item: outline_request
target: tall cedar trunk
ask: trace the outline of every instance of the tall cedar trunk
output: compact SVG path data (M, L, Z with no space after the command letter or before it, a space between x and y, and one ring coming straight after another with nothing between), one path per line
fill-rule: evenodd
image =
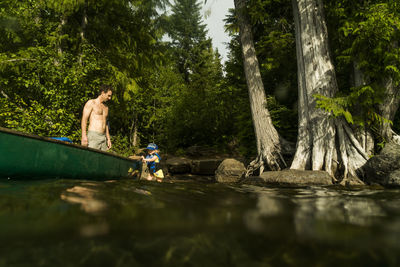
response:
M299 123L298 138L295 156L290 169L301 169L324 170L334 176L336 171L336 162L344 179L349 175L357 178L357 172L367 159L366 154L354 136L353 132L343 119L334 119L326 112L316 107L315 93L328 97L333 97L338 90L334 68L329 54L327 30L323 14L323 5L322 0L292 0L295 24L298 69L299 111Z
M245 10L246 0L234 0L235 8L237 12L239 27L239 31L242 49L244 68L249 95L253 122L257 144L257 149L258 155L256 159L250 163L246 175L246 176L259 169L261 174L266 166L267 167L272 170L279 170L286 166L286 164L282 156L280 140L277 132L273 125L269 112L266 106L266 95L264 89L254 46L250 23L249 22Z

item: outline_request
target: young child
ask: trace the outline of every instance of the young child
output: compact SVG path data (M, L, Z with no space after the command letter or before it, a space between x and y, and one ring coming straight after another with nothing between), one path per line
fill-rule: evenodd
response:
M153 143L149 143L147 147L147 153L146 157L142 157L142 161L147 163L148 171L149 169L149 174L147 178L146 179L151 181L155 179L159 182L161 182L164 177L163 172L160 166L161 157L158 153L158 146Z

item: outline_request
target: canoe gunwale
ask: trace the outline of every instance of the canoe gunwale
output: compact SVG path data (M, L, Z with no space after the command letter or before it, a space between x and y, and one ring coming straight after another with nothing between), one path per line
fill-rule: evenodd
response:
M87 147L80 145L54 139L53 139L49 137L45 137L27 133L17 131L1 127L0 128L0 132L6 133L7 134L20 136L35 139L41 141L43 141L62 145L76 148L82 150L88 150L88 151L102 154L133 162L137 162L137 160L126 157L116 154L104 151L97 149Z

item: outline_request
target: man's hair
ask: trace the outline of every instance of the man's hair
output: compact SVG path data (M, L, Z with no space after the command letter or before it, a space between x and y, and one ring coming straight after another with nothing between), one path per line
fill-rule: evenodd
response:
M98 95L101 95L103 92L106 93L109 91L111 91L114 89L109 85L104 84L100 86L99 89Z

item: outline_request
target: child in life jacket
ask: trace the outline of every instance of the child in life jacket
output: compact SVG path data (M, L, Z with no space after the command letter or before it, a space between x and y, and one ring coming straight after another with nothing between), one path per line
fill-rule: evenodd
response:
M148 152L147 153L146 157L142 157L142 161L147 163L148 171L149 169L149 174L147 178L146 179L151 181L155 179L159 182L161 182L164 177L163 172L159 163L160 163L161 159L160 155L158 153L158 147L155 143L150 143L146 148Z

